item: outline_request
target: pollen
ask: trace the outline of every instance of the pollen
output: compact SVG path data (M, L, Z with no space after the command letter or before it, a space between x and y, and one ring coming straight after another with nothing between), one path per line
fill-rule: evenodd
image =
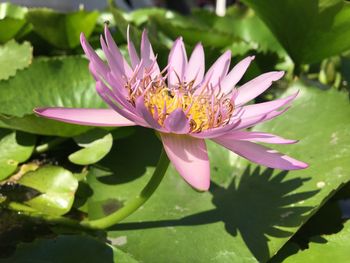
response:
M195 133L225 125L229 122L234 110L234 105L232 101L224 96L219 92L215 92L208 87L204 87L202 93L201 91L198 95L193 88L193 81L186 83L180 83L177 87L169 88L164 79L160 74L156 79L152 80L149 76L141 81L137 86L129 84L125 85L129 92L129 101L134 104L137 97L143 95L145 105L156 121L163 127L166 118L176 109L182 109L186 115L190 123L191 132Z

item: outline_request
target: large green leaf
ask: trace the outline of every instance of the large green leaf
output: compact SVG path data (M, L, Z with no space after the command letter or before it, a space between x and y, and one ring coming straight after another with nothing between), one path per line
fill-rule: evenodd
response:
M89 12L82 10L70 13L58 13L54 10L43 8L38 9L30 9L26 17L29 22L33 25L33 30L44 39L55 47L65 49L70 49L78 46L80 42L79 37L82 31L88 38L96 25L96 23L99 13L95 11L93 12Z
M298 63L310 63L319 61L327 57L338 54L343 51L350 49L350 3L342 0L311 0L307 1L301 0L286 0L280 1L268 0L264 1L244 0L243 2L253 8L276 36L294 61Z
M145 8L137 9L127 14L125 14L127 20L132 22L138 26L140 26L148 21L150 17L155 16L172 16L173 14L173 12L172 11L168 11L165 9L153 7L149 8Z
M0 262L5 263L15 262L20 263L30 262L53 263L74 263L78 262L91 263L103 262L104 263L134 263L138 262L129 255L118 249L96 239L88 236L70 235L61 235L52 239L38 239L31 243L23 243L18 246L14 254L10 257L6 259L0 259Z
M46 214L55 216L58 215L62 215L68 212L72 206L74 199L74 195L78 187L78 181L71 172L61 167L48 165L40 168L37 170L26 173L18 182L21 185L32 188L40 192L41 194L25 202L25 204L35 209L39 212Z
M221 32L216 29L211 28L203 24L196 22L195 20L184 17L178 15L174 16L167 18L168 17L157 16L153 18L157 25L160 29L164 33L173 39L175 39L180 36L182 36L185 42L189 44L194 45L201 41L205 46L210 46L222 48L231 45L235 42L240 42L240 39L236 37L232 34L225 32Z
M15 78L0 82L0 126L13 128L35 133L48 135L73 136L83 132L90 128L76 125L66 124L33 116L33 109L37 107L57 106L58 107L95 108L106 107L104 102L100 99L95 90L95 82L88 72L88 64L86 59L79 57L64 57L62 58L42 58L34 60L30 67L17 73Z
M344 229L344 221L349 218L349 216L344 206L344 198L349 198L350 194L350 182L328 200L298 231L269 262L276 263L285 262L285 259L289 257L293 258L293 255L299 252L303 253L302 250L308 249L313 245L312 241L321 244L326 244L329 236L333 237L334 236L343 235L342 232ZM303 262L310 262L307 260ZM343 253L339 251L341 255Z
M344 224L344 228L340 232L335 234L322 236L324 238L316 237L312 238L308 249L300 251L296 254L289 257L283 262L298 263L308 262L309 263L314 263L342 262L346 262L349 260L350 238L350 220Z
M26 7L22 7L9 3L0 3L0 43L4 43L13 38L17 35L19 35L21 32L25 27L27 23L25 19L25 16L28 10Z
M113 138L111 134L106 131L96 129L76 137L75 140L79 146L83 147L83 148L73 153L68 157L70 161L76 164L82 165L86 165L95 163L102 159L106 155L107 155L111 148L113 143Z
M0 47L0 64L5 66L0 68L0 80L8 79L10 77L15 75L17 70L23 69L29 66L32 61L32 57L33 57L32 53L33 49L29 42L24 42L23 44L19 44L12 40L1 46Z
M281 147L284 152L311 164L310 168L300 171L284 172L247 165L247 161L208 141L209 153L211 161L212 186L209 192L199 193L190 188L171 167L156 193L142 208L108 233L110 237L123 237L129 241L121 247L137 259L146 262L166 262L170 257L172 262L204 262L209 260L216 262L265 262L276 253L303 224L340 185L350 180L349 165L350 121L349 123L350 110L347 95L333 90L323 91L313 87L307 87L299 82L292 85L288 92L293 92L299 88L301 92L293 106L286 114L257 128L262 131L273 132L289 138L301 139L301 143ZM90 173L87 180L94 193L87 200L90 218L97 218L116 210L138 193L150 177L160 145L148 132L141 130L127 139L116 141L118 146L101 162Z
M95 166L91 168L87 177L87 182L93 191L93 195L88 198L87 203L89 218L94 219L104 216L119 208L131 196L136 196L147 180L152 173L153 168L156 164L159 153L159 144L158 140L151 130L136 128L136 132L124 138L117 139L108 155L100 162ZM127 188L121 187L127 182ZM125 129L120 127L117 131Z
M8 130L0 129L0 181L5 179L13 173L17 168L18 164L27 160L31 155L34 149L35 143L35 136L21 132L12 132Z
M254 13L248 12L245 16L239 19L232 17L225 17L225 19L219 20L215 27L224 27L224 25L231 29L231 32L238 37L239 37L248 43L252 48L264 53L269 52L275 52L282 57L285 56L285 51L269 30L265 25Z

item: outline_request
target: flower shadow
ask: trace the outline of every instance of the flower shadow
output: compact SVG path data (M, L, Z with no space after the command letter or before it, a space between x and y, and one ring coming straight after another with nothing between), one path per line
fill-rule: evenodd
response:
M109 175L97 178L100 182L109 185L121 184L130 182L144 175L148 166L156 166L161 148L161 143L150 129L148 129L137 127L133 134L125 138L119 139L114 144L109 154L96 165L100 169L106 171Z
M213 196L212 202L215 206L214 209L186 216L182 218L174 220L165 220L136 223L121 223L116 226L114 230L125 230L153 228L172 226L187 226L204 225L219 222L224 222L226 231L235 237L239 234L253 255L261 262L264 262L271 258L268 245L269 237L283 238L292 236L292 232L287 231L286 228L298 227L305 219L305 213L311 210L313 207L296 205L290 206L292 204L296 204L316 194L318 190L305 192L293 193L309 178L303 178L297 177L290 179L286 179L287 172L273 173L273 169L268 169L261 171L259 167L251 171L251 167L247 167L239 181L235 178L227 189L213 183L210 191Z

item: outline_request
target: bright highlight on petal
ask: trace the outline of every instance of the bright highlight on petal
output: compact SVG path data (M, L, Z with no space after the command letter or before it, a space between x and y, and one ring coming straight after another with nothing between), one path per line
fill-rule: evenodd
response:
M294 170L307 168L308 166L306 163L299 161L281 153L277 151L251 142L245 141L237 141L229 139L223 138L217 138L213 140L239 155L242 156L251 161L268 167L273 168L284 170Z
M33 111L40 116L69 123L84 125L95 126L133 126L137 124L127 119L120 115L115 111L111 109L90 109L68 108L37 108Z
M168 57L168 65L161 70L146 31L143 32L140 51L136 50L128 31L127 44L130 60L124 58L106 26L104 34L101 38L101 46L107 61L102 61L82 35L81 43L86 55L90 61L89 68L95 79L97 92L112 109L76 109L54 108L37 109L36 113L41 116L61 121L85 125L106 126L118 126L139 125L157 130L160 134L165 150L177 170L188 183L199 190L207 190L209 186L209 162L204 139L210 139L251 161L273 168L290 170L307 168L307 164L255 143L289 144L297 141L262 132L250 132L245 129L283 114L289 108L297 93L285 98L262 103L245 105L268 89L273 82L283 78L284 72L276 71L265 73L240 86L237 86L254 58L253 56L245 58L230 70L231 52L227 51L217 59L205 74L204 52L202 44L198 43L193 50L191 56L187 55L182 36L175 40ZM131 66L127 61L131 60Z
M201 139L192 138L188 136L175 135L171 134L166 134L162 133L161 136L164 148L169 158L176 169L179 173L190 185L199 190L205 191L209 189L210 181L210 172L209 161L205 141Z

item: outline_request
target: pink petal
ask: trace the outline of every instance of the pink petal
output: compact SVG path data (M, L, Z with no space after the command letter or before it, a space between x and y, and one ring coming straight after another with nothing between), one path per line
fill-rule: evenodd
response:
M224 139L229 140L250 141L259 142L265 143L276 144L292 144L297 142L297 140L292 140L283 138L279 136L267 133L261 132L240 131L234 131L234 132L226 134L220 138Z
M187 134L190 130L190 124L188 119L182 109L176 109L165 119L164 123L164 127L170 132L178 134Z
M205 141L201 139L198 139L183 135L167 134L161 133L162 143L163 141L164 148L169 158L176 169L179 173L185 180L188 183L193 187L199 190L204 191L208 190L210 185L210 169L208 156Z
M237 141L221 137L219 137L212 140L222 145L226 148L247 159L258 164L273 168L284 170L294 170L307 168L308 166L306 163L299 161L281 153L277 152L277 151L251 142L243 141Z
M121 69L122 69L124 74L128 77L131 75L132 71L129 65L123 56L116 44L109 30L107 25L106 24L104 34L105 32L105 37L108 48L109 51L111 55L111 59L114 59L116 64L119 64Z
M81 33L80 38L81 44L84 51L86 55L90 61L90 68L93 69L93 75L96 77L100 75L101 75L104 79L109 71L110 71L108 67L100 58L96 53L94 50L87 41L83 33Z
M112 109L99 109L77 108L67 108L58 107L54 108L37 108L33 111L40 116L64 122L82 125L95 126L133 126L137 124L125 118Z
M270 120L282 114L290 108L288 107L283 110L279 111L273 111L266 114L264 114L256 116L249 118L242 119L238 120L241 122L232 130L240 130L248 128L253 126L259 123L265 122Z
M258 96L271 86L272 82L278 80L283 77L284 73L283 71L278 71L280 72L275 71L277 72L271 72L265 73L257 77L243 85L238 89L238 93L237 97L235 101L235 105L242 105Z
M245 73L251 62L255 57L251 56L246 58L241 61L235 66L233 68L224 78L221 83L222 92L227 94L231 92L236 85L241 79Z
M111 53L104 40L102 36L100 36L100 41L102 49L105 55L109 66L111 70L118 80L119 79L123 79L123 76L127 76L126 72L123 65L123 58L121 58L112 54Z
M101 81L97 81L96 84L96 88L97 92L104 101L113 109L122 116L138 124L139 125L147 127L149 126L144 120L144 119L137 115L136 110L132 112L124 108L123 109L122 103L119 97L115 96L115 94L107 87Z
M168 61L169 68L168 83L169 87L179 86L179 84L183 82L183 79L187 65L187 56L182 37L179 37L174 43L172 48L169 54Z
M128 25L127 32L127 37L128 49L129 55L131 62L133 68L135 69L135 68L140 62L140 60L138 56L135 48L133 43L130 39L130 28Z
M240 121L237 121L237 122L229 124L216 128L205 130L201 132L197 133L193 133L189 134L191 136L197 138L207 139L214 138L227 134L240 124Z
M137 116L135 107L131 105L129 101L127 101L125 93L123 91L123 87L116 81L114 79L110 74L107 75L108 81L108 83L113 83L113 85L110 89L103 81L99 80L96 81L96 90L97 92L105 102L110 105L110 107L125 117L131 120L140 119Z
M205 59L203 47L200 43L195 46L195 47L190 57L185 74L185 81L188 82L195 80L194 81L193 87L196 87L202 80L204 75L205 69Z
M218 84L220 80L222 80L227 73L230 65L231 55L231 51L227 51L222 55L220 56L207 72L204 78L204 83L209 77L210 79L210 83L213 87L217 85Z
M299 92L297 92L287 97L266 102L262 103L248 105L243 107L243 113L241 117L242 119L247 118L258 116L264 114L280 109L280 108L290 104L290 102L291 102L295 99Z
M145 29L142 34L141 45L141 58L143 61L146 68L148 69L153 63L154 65L154 74L158 75L160 71L159 72L159 67L157 63L154 64L154 62L156 59L150 42L147 35L147 31Z
M155 129L160 129L161 127L159 123L154 119L150 112L146 107L144 102L144 98L145 97L141 96L136 99L136 110L141 117L149 124L149 126Z

